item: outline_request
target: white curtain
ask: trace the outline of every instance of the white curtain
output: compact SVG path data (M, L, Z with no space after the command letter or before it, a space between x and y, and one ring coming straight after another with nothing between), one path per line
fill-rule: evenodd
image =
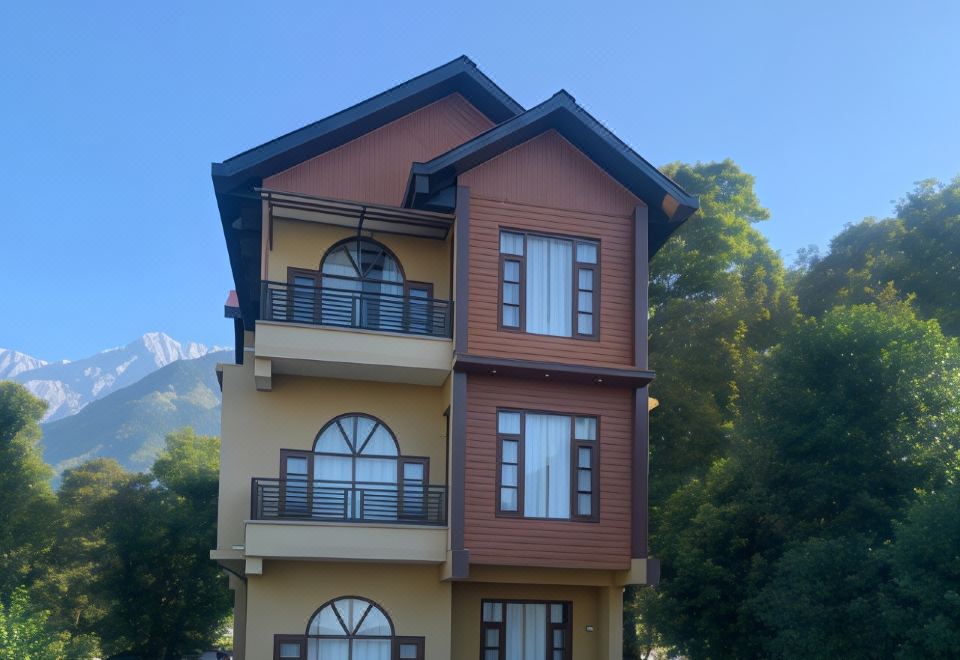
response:
M531 517L568 518L570 513L570 417L527 413L524 440L524 515Z
M307 656L308 660L348 660L349 656L349 641L345 639L337 639L333 640L327 639L309 639L307 646L308 651Z
M388 640L358 640L352 640L353 649L352 660L391 660L391 642Z
M571 241L559 239L534 236L527 236L526 276L526 331L532 333L561 336L572 336L572 291L573 245Z
M506 660L543 660L546 656L546 604L528 604L508 603L506 607Z

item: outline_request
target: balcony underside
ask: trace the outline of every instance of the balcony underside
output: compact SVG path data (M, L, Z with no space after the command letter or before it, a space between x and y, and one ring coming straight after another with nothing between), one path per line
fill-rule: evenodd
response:
M256 325L255 344L255 373L258 389L267 390L272 389L272 376L276 374L400 383L434 386L442 385L450 373L453 355L451 339L354 329L344 329L292 323L258 321Z
M447 527L433 526L306 522L294 521L247 521L244 554L248 557L268 559L347 561L363 561L442 564L446 559Z

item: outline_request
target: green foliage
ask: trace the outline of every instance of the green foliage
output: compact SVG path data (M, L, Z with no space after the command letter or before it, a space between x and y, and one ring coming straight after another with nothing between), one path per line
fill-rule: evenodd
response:
M56 531L56 541L43 575L38 581L35 588L44 607L52 612L52 621L58 626L75 634L96 632L100 623L111 606L111 595L105 592L102 582L102 559L112 553L107 538L107 531L111 522L109 506L121 491L129 486L134 477L112 459L95 459L65 472L57 496L60 512L59 524Z
M209 549L215 546L219 445L218 438L195 435L190 429L168 435L165 449L156 462L153 477L141 475L132 478L111 500L107 509L110 522L106 529L106 541L111 551L101 562L103 590L111 597L111 604L97 627L108 651L134 650L148 657L159 657L206 644L217 636L220 627L232 604L225 577L208 556Z
M904 632L890 624L901 595L878 592L890 570L881 548L894 536L891 522L923 491L934 492L946 486L956 471L957 442L960 437L960 352L957 341L943 336L936 322L919 320L905 304L836 308L819 320L811 319L795 326L778 347L765 354L743 390L741 413L729 458L717 461L703 479L695 479L672 494L662 511L657 541L664 561L664 581L647 608L647 618L672 646L692 658L755 657L888 657Z
M814 259L802 268L802 276L798 278L797 289L802 310L808 314L819 315L836 305L871 302L891 285L903 299L914 298L917 311L923 316L939 320L945 332L955 336L960 335L960 176L947 185L925 180L898 205L896 217L883 220L867 219L847 227L833 239L829 253L821 259Z
M67 632L51 632L46 623L50 613L34 607L25 588L19 586L11 595L9 605L5 606L0 602L0 660L61 660L65 658L80 660L99 656L99 648L95 639L89 636L73 637Z
M885 553L892 577L896 604L888 616L888 622L902 632L903 640L897 658L954 658L960 645L960 516L960 484L954 482L941 491L926 493L908 509L902 521L896 525L895 536Z
M659 374L650 391L662 404L651 420L651 501L656 505L690 477L702 475L712 460L725 454L739 394L737 376L752 355L773 345L796 316L794 301L787 295L783 263L752 224L769 218L753 191L754 179L729 160L717 163L669 166L664 170L689 192L700 196L701 211L684 224L652 260L650 268L650 364Z
M28 583L34 575L36 558L46 552L52 539L52 522L56 515L54 498L49 482L52 471L43 461L36 445L40 437L39 422L46 408L46 403L35 397L20 384L4 380L0 385L0 500L3 504L0 508L0 600L8 596L16 586Z

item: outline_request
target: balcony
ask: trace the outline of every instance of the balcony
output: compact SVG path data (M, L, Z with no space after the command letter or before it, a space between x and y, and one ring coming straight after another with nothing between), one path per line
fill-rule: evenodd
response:
M261 320L367 330L442 338L451 338L451 301L409 295L397 295L380 292L373 293L342 288L306 286L280 282L262 281L261 286ZM344 287L356 283L344 277Z
M420 486L330 481L293 479L253 478L251 492L251 520L307 521L372 524L401 524L442 526L446 524L447 496L445 486Z
M452 302L413 295L397 295L381 292L374 293L333 287L317 287L265 281L261 285L261 315L256 324L254 352L256 387L262 391L271 391L273 374L375 381L434 386L442 385L450 373L452 362Z

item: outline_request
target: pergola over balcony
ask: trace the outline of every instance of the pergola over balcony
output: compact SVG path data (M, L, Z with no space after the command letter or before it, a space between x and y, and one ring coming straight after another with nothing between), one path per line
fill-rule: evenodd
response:
M266 204L268 230L272 228L272 220L279 219L299 220L355 229L358 234L364 230L442 240L446 239L454 221L454 215L448 214L333 199L261 188L257 190Z

